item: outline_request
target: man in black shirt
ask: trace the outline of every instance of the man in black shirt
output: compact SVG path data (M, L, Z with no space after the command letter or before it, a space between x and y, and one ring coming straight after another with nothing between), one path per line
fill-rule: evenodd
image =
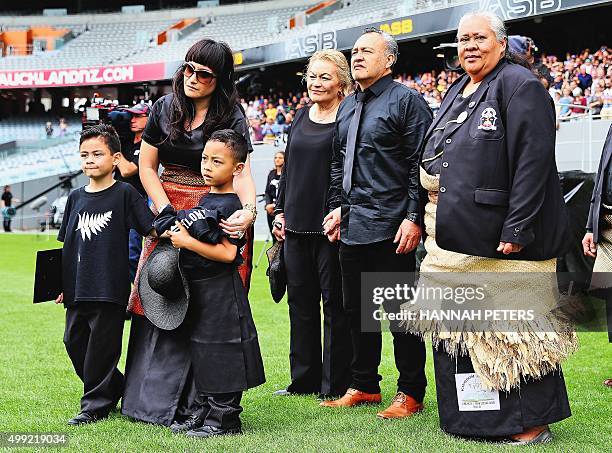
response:
M119 159L119 163L115 171L114 176L116 180L130 183L144 198L148 198L146 192L140 180L138 167L141 141L144 130L149 116L150 108L148 104L138 104L133 107L125 110L132 114L130 122L130 129L134 136L133 143L130 148L123 149ZM130 282L134 282L136 272L142 248L142 237L136 230L130 230L129 239L129 262Z
M12 193L10 189L10 185L6 185L4 188L4 191L1 198L2 202L2 208L10 208L12 205L13 197ZM3 226L5 232L12 232L11 227L11 217L8 212L7 209L3 209Z
M340 257L345 308L350 320L354 354L352 366L352 384L346 394L337 401L325 401L320 405L330 407L348 406L381 402L378 368L381 356L382 336L380 332L361 332L361 315L372 320L374 307L365 300L362 308L359 281L363 272L413 272L415 268L415 249L421 238L418 215L419 169L418 147L432 120L432 114L424 99L415 91L392 80L392 68L397 59L397 44L391 36L377 29L367 29L354 45L351 58L352 74L359 87L355 94L348 96L340 106L337 116L328 206L332 211L324 220L324 229L330 240L340 240ZM377 414L381 418L397 418L409 416L421 410L426 385L424 343L417 337L408 333L396 322L391 322L394 344L395 362L399 372L398 391L390 408ZM399 312L399 305L384 304L386 312Z

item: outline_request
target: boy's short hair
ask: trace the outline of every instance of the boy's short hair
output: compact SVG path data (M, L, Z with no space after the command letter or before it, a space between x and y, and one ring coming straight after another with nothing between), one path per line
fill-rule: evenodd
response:
M118 135L114 127L108 124L101 123L89 127L81 132L79 145L81 145L84 141L95 138L100 138L107 145L111 152L112 155L121 151L121 143Z
M216 131L210 136L209 141L214 141L222 143L230 149L232 155L236 162L245 163L248 155L248 145L246 139L239 133L231 129L224 129Z

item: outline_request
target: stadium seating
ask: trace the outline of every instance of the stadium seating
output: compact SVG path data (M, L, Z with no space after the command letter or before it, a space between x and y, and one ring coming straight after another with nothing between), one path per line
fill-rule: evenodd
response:
M118 62L121 58L132 55L146 49L151 45L158 33L166 29L173 24L175 20L162 20L149 22L140 22L136 25L130 22L93 24L84 29L85 25L69 26L77 36L58 50L42 52L28 56L11 56L0 58L0 69L10 70L43 69L52 69L101 65L105 65Z
M35 117L14 117L5 119L0 122L0 143L16 140L41 140L46 138L45 125L46 121L51 121L55 131L55 136L58 135L59 128L56 120L45 116L37 116ZM74 118L66 118L68 125L68 133L81 130L81 125L79 120Z
M189 47L195 42L205 37L209 37L226 42L235 50L259 46L277 41L285 35L287 24L290 18L303 9L302 7L290 7L272 12L268 11L233 15L213 16L208 23L203 22L203 26L187 36L185 39L162 44L161 46L153 47L144 52L122 59L120 63L146 63L158 61L169 61L182 59Z
M34 151L28 152L19 152L4 158L0 158L0 185L12 184L75 171L80 169L80 160L78 150L78 134L61 143Z
M296 6L274 7L274 2L263 6L271 9L262 9L261 3L256 11L245 5L242 12L234 14L222 14L215 10L193 10L195 15L199 13L202 26L182 39L166 42L159 46L155 43L155 36L177 22L177 16L166 15L167 19L130 21L120 16L112 19L103 17L91 23L62 24L58 26L70 28L76 37L58 50L41 52L27 56L8 56L0 59L0 70L53 69L127 63L145 63L180 60L193 43L206 36L225 41L235 50L255 47L309 34L356 26L409 14L419 10L466 2L472 0L352 0L345 2L343 7L322 18L317 22L302 28L289 30L287 25L290 18L320 1L314 0ZM10 27L23 28L24 24ZM162 17L157 12L154 17Z

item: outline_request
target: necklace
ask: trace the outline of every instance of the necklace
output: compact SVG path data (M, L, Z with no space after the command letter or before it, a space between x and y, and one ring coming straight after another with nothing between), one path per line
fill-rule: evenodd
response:
M318 123L329 123L331 118L335 118L339 104L328 110L327 113L322 114L319 105L315 104L311 110L313 114L311 119Z

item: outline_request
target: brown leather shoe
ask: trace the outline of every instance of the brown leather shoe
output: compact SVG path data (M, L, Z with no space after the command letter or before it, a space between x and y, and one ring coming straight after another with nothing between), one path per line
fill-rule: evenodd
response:
M379 393L374 394L370 393L366 393L355 389L349 388L345 394L345 395L338 399L332 400L322 401L319 406L326 407L351 407L363 404L377 404L381 402L381 394Z
M383 411L378 413L377 416L382 419L391 419L408 417L423 410L423 404L418 402L412 397L401 392L398 392L393 399L391 405Z

